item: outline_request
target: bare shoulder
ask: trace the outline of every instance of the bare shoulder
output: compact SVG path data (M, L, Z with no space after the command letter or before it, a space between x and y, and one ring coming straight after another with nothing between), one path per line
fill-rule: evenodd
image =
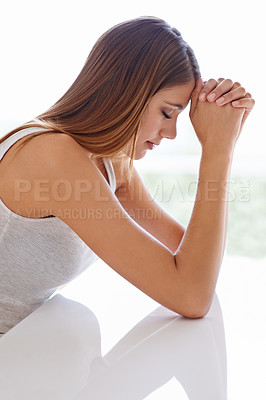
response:
M29 216L28 210L33 210L32 214L36 217L42 217L52 214L46 210L49 208L50 197L45 196L49 183L54 181L55 177L58 177L58 171L66 169L66 166L73 171L75 166L71 166L71 155L76 154L75 160L84 154L83 148L70 136L65 134L48 133L37 136L33 136L30 140L25 142L26 138L33 135L28 135L22 138L9 148L5 154L0 164L0 172L1 176L0 185L0 195L5 204L14 212L25 217ZM88 167L90 163L88 156L86 158ZM23 146L19 147L22 142Z
M24 142L26 138L33 135L29 135L21 139L12 146L9 161L12 156L12 166L18 170L26 172L31 175L38 175L39 177L43 176L47 173L52 174L57 165L65 162L69 162L68 154L72 152L81 153L85 150L69 135L61 133L44 133L38 136L34 136L21 147L17 148L21 141Z
M46 159L50 161L55 157L54 161L58 160L62 161L67 158L67 151L74 149L77 151L83 149L70 135L61 133L46 133L32 138L29 142L25 144L26 152L30 152L31 158L40 157L44 161Z

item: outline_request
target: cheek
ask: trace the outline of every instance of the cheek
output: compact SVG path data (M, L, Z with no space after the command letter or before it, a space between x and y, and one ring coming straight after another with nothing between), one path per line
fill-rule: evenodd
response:
M161 121L158 121L158 118L148 118L144 121L143 122L141 127L140 136L138 136L144 140L146 139L147 140L152 136L153 136L157 133L160 128L160 125Z

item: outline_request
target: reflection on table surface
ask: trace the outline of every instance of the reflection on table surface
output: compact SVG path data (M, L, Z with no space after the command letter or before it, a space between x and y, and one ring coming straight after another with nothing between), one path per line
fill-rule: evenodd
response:
M211 309L206 318L195 320L186 319L161 306L157 308L138 323L103 357L101 350L101 334L97 317L88 307L57 294L0 339L0 398L7 400L88 399L125 400L134 399L165 398L155 396L156 391L160 396L160 389L174 378L183 388L183 399L198 400L214 400L226 399L226 356L223 321L221 310L216 294ZM176 398L175 386L172 385L174 391L168 399Z

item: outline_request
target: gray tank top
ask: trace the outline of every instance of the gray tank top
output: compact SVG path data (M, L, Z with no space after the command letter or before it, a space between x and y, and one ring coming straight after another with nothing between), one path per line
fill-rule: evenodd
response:
M11 211L0 198L0 335L5 333L51 297L58 287L74 279L99 258L70 227L57 217L38 218L29 218L21 216ZM18 139L37 131L36 128L28 128L15 133L0 144L0 161L6 152ZM112 192L116 192L116 179L111 159L103 159Z

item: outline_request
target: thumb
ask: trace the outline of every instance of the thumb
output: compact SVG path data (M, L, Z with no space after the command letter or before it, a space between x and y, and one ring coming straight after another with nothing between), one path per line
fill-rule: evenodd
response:
M192 113L193 114L197 104L198 100L199 94L204 86L203 81L201 77L198 77L196 81L196 84L194 89L191 95L191 102L190 113Z

